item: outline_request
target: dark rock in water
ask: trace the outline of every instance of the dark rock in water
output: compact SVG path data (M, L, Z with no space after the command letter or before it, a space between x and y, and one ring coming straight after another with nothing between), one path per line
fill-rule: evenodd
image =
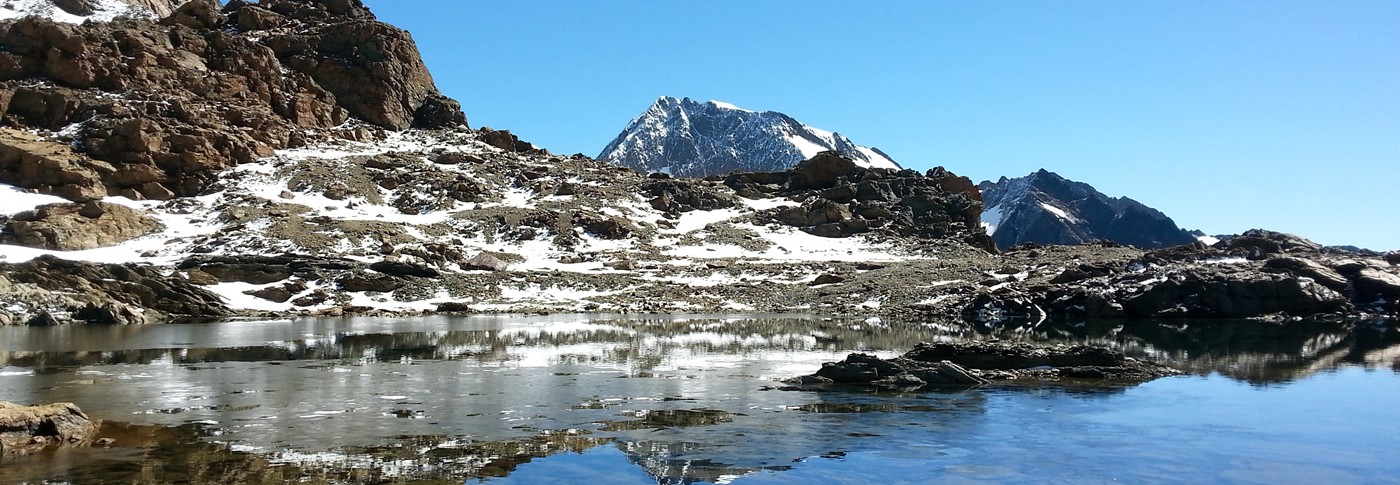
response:
M971 369L1002 370L1024 369L1043 366L1055 367L1120 366L1135 361L1116 351L1107 348L1088 346L1044 346L1021 342L996 342L975 341L961 342L921 343L903 356L908 359L927 362L948 361Z
M921 343L901 357L882 359L865 354L851 354L841 362L827 363L815 374L790 380L799 384L835 383L906 389L938 384L979 385L996 380L1023 378L1062 379L1108 379L1130 381L1144 381L1181 373L1176 370L1153 363L1136 360L1116 351L1092 346L1040 345L1028 343L968 341L969 342Z
M23 406L8 402L0 402L0 460L12 457L33 454L51 447L87 445L97 434L100 423L90 418L76 405L69 403L60 403L38 406Z

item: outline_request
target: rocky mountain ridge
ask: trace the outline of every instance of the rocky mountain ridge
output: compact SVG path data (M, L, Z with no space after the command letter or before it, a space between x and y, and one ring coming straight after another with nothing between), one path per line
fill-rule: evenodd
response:
M663 96L636 118L597 156L598 160L630 168L644 173L659 172L680 177L703 177L734 172L775 172L784 170L823 151L835 151L865 167L899 169L899 165L877 149L857 145L842 135L810 127L784 114L770 111L756 112L718 101L701 102L689 99Z
M1158 248L1191 243L1196 239L1190 232L1180 229L1170 218L1158 211L1126 197L1108 197L1087 184L1068 180L1052 172L1042 169L1027 176L1011 179L1003 177L996 182L986 181L979 184L985 203L983 222L999 248L1005 249L1022 244L1081 244L1102 240L1148 248Z

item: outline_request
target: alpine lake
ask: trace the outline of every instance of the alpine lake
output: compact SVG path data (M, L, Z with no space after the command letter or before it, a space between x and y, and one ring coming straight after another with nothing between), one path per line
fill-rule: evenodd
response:
M1400 484L1400 332L1394 324L1229 321L1025 322L991 326L956 321L899 322L792 315L554 315L307 319L137 326L0 327L0 400L31 404L71 401L100 421L107 446L68 447L0 462L0 483L144 484L383 483L604 483L608 484L775 483L1078 483ZM792 390L780 380L810 373L855 351L893 358L924 340L1001 339L1102 345L1181 369L1187 374L1139 383L1012 381L901 392L852 389Z

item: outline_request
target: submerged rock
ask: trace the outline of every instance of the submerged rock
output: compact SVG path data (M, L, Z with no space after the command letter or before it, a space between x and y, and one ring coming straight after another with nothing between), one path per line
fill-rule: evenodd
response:
M981 385L997 380L1031 378L1057 381L1063 379L1105 379L1121 381L1144 381L1182 373L1177 370L1154 363L1140 361L1113 350L1094 346L1041 345L1019 342L971 341L965 342L922 343L900 357L884 359L861 353L851 354L841 362L827 363L816 373L791 380L799 384L853 384L887 388L914 389L934 385Z
M91 419L76 405L69 403L60 403L37 406L25 406L7 402L0 402L0 459L37 453L48 447L82 445L92 439L98 431L99 423Z

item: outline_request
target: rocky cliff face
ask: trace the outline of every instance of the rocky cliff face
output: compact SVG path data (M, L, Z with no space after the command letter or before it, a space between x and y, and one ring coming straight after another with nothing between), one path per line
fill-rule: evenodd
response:
M202 193L220 170L272 154L275 149L299 146L353 118L389 129L447 126L466 123L457 103L439 94L408 33L375 20L358 0L268 0L255 4L236 0L222 7L214 0L197 0L184 4L159 21L128 19L72 25L32 15L0 25L0 118L6 128L0 135L0 182L61 196L79 202L118 194L137 199L165 199ZM38 137L23 131L38 129L48 134ZM145 2L162 11L162 2Z
M898 165L879 150L856 145L842 135L810 127L782 113L750 111L717 101L699 102L686 98L660 97L648 110L631 122L598 156L598 160L631 168L644 173L659 172L682 177L701 177L737 172L774 172L784 170L823 151L834 151L864 167L899 169Z
M1013 179L1003 177L997 182L986 181L979 184L984 200L985 209L982 219L999 248L1005 249L1023 243L1050 244L1078 244L1102 240L1148 248L1156 248L1191 243L1196 239L1188 232L1181 229L1168 217L1158 211L1126 197L1112 198L1103 194L1086 184L1065 179L1054 173L1042 169L1027 176Z

